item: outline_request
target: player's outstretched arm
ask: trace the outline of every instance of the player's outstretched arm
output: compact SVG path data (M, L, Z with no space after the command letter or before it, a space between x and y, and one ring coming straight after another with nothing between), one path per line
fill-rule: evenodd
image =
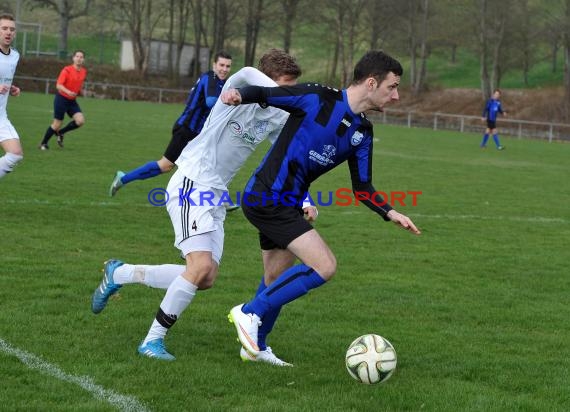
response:
M410 218L400 213L393 209L388 212L387 217L393 222L397 225L404 229L409 231L414 234L419 235L422 233L415 225Z

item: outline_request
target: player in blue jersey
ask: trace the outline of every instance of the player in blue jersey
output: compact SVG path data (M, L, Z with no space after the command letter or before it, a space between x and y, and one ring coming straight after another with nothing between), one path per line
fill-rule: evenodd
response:
M505 116L508 114L502 108L500 99L501 95L500 89L495 89L491 98L487 102L482 114L482 120L487 122L487 126L480 147L484 149L491 133L497 149L502 151L505 147L500 144L496 124L498 112Z
M197 291L212 287L218 275L223 250L225 210L220 203L222 193L227 194L228 186L236 174L256 148L266 140L272 143L276 140L289 115L284 111L273 107L263 108L258 105L228 106L218 102L213 108L199 136L186 146L176 161L177 169L168 185L169 200L166 206L175 230L175 245L186 258L186 265L132 265L113 259L106 262L103 279L92 295L92 311L99 314L106 306L109 298L125 284L139 283L167 290L147 335L137 350L141 355L161 360L174 360L174 356L165 349L164 340L168 332L182 314L193 301ZM259 71L251 67L243 68L227 80L223 90L255 84L264 86L293 85L301 74L301 70L294 58L281 50L271 49L260 58ZM270 262L263 255L264 271L259 288L263 289L286 269L294 264L295 256L285 249L279 254L273 254ZM290 364L278 358L267 344L267 335L271 330L259 328L259 341L264 350L256 356L252 356L240 347L240 357L246 361L263 362L278 366L290 366ZM317 215L317 209L309 203L303 206L307 221L313 221ZM216 194L211 205L200 200L201 194Z
M227 317L234 323L241 344L253 357L259 353L258 336L259 326L275 321L282 306L302 296L312 289L319 287L334 276L337 266L334 254L317 232L303 217L300 205L312 181L347 160L354 190L367 206L387 221L391 221L418 236L420 231L409 218L393 209L380 197L372 184L373 127L364 114L368 110L382 111L384 106L399 99L398 88L403 70L398 61L381 51L370 51L356 64L352 84L346 89L338 90L315 84L271 88L255 86L229 90L221 94L220 99L227 104L258 103L262 106L269 105L288 111L290 115L281 133L247 183L242 205L246 218L260 231L260 242L265 258L270 259L286 250L291 252L302 262L285 271L273 282L247 303L233 307Z
M161 160L149 162L128 172L117 171L109 190L109 195L113 197L121 187L133 181L151 178L161 174L169 172L173 169L175 162L188 142L192 140L200 133L205 121L218 98L226 80L229 76L231 68L232 58L228 53L221 51L215 54L212 70L202 74L190 92L183 112L173 126L171 140Z

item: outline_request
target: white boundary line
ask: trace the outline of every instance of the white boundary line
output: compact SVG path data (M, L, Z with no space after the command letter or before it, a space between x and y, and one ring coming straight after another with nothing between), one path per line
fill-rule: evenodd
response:
M29 368L37 370L42 373L56 378L62 381L75 384L89 392L97 399L107 402L122 411L135 412L149 411L148 408L134 397L122 395L94 383L92 378L88 376L77 376L68 374L55 365L49 363L45 361L38 356L14 347L0 338L0 351L16 357Z
M534 223L568 223L568 220L564 218L533 216L526 217L514 216L472 215L424 214L409 213L409 217L432 219L463 220L495 220L521 222ZM49 200L30 199L26 200L20 200L0 199L0 204L26 204L49 205L84 206L117 207L121 207L123 204L112 202L77 202L69 200L58 202L53 202ZM134 204L130 206L155 207L162 207L151 205L145 198L143 204ZM350 210L345 210L340 214L354 214L357 212ZM352 204L349 208L353 208ZM365 206L358 207L366 208Z
M497 216L491 215L487 216L481 215L459 215L437 214L430 214L410 213L406 215L412 218L432 219L453 220L475 220L498 221L525 222L523 223L543 223L547 224L562 223L569 223L568 219L552 217L554 218L535 216L524 217L516 216ZM354 211L347 210L340 213L346 215L357 214Z
M537 216L522 217L518 216L495 216L491 215L487 216L475 215L451 215L441 214L443 215L418 214L410 213L409 216L418 218L437 219L460 220L491 220L512 221L516 222L539 223L567 223L567 220L563 218L552 218Z
M41 205L74 206L91 206L114 207L119 207L124 206L118 202L112 202L100 201L102 202L84 201L65 200L54 202L49 200L33 199L22 199L18 200L4 199L0 199L0 204L8 204ZM147 207L156 207L149 203L146 197L144 197L142 206ZM130 206L141 206L141 204L133 204Z

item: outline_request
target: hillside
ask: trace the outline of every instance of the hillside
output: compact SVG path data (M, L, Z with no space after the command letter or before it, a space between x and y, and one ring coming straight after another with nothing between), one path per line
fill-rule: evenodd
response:
M483 103L480 90L463 88L441 89L430 90L415 99L405 88L405 77L401 93L401 101L392 107L419 112L436 112L477 116L481 114ZM563 94L562 88L537 88L520 90L503 89L503 106L508 112L510 118L523 120L550 121L565 123L565 114L560 104ZM89 73L88 80L95 82L171 88L179 88L174 85L164 76L150 76L145 78L133 72L122 71L115 66L99 65L88 66ZM44 78L56 78L60 70L66 62L53 58L23 58L20 63L17 70L17 75ZM188 79L187 84L193 84L192 80ZM36 91L42 91L41 87Z
M502 103L510 118L514 119L564 123L565 114L559 102L563 100L563 89L545 88L531 89L519 90L503 89ZM438 112L456 114L474 115L479 116L483 108L483 101L481 91L477 89L471 89L451 88L453 89L432 90L417 98L412 97L403 91L402 101L397 107L422 112Z

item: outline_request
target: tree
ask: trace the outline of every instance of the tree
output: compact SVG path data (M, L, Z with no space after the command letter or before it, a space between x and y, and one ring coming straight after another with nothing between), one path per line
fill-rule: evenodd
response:
M330 60L330 67L327 77L327 84L339 83L343 87L350 82L352 72L355 53L363 49L370 38L370 33L366 30L361 29L366 26L360 19L362 13L365 9L365 5L369 3L369 0L322 0L313 2L313 9L318 9L321 13L314 16L312 22L323 26L322 32L325 39L334 39L332 46L332 56ZM340 67L340 79L337 73Z
M223 50L225 47L226 38L227 34L226 28L228 24L229 19L228 6L226 0L214 0L213 5L213 33L212 50L216 51Z
M186 42L186 36L188 24L190 13L190 4L189 0L177 0L178 8L178 19L176 27L176 56L175 61L176 73L176 77L178 77L180 68L180 63L183 49Z
M564 105L566 108L565 112L567 120L570 116L568 113L570 110L570 0L566 0L565 4L566 12L564 13L566 17L565 21L564 40Z
M557 73L558 52L560 48L560 42L561 38L560 31L555 27L549 25L546 28L546 34L547 40L551 50L551 73Z
M351 0L353 1L343 3L346 10L346 25L344 28L344 34L341 38L341 42L346 39L346 43L342 49L343 53L342 65L343 69L342 83L343 87L348 85L350 83L355 59L355 54L361 42L365 38L361 37L364 33L359 30L360 26L360 17L365 8L364 6L367 2L367 0Z
M146 75L148 70L148 63L152 34L157 24L163 15L164 12L167 8L158 3L159 13L153 13L152 4L158 5L156 1L148 0L113 0L113 4L118 8L127 24L131 38L135 63L135 68L141 75Z
M72 26L72 31L74 27L80 27L81 32L93 33L97 33L98 40L98 50L91 48L87 50L89 65L95 62L102 64L105 62L105 55L108 50L107 44L116 40L113 35L120 32L120 27L114 18L116 10L112 7L109 7L108 1L99 0L93 3L88 15L81 18Z
M522 59L523 81L526 87L529 85L528 74L530 69L531 63L531 39L530 28L532 27L530 19L528 0L521 0L520 4L522 13L521 20L523 23L520 32L520 37L521 45L520 49L522 54Z
M400 18L402 11L401 2L394 2L390 0L370 0L365 4L366 10L364 17L365 24L370 28L369 37L370 35L369 45L369 49L377 49L382 48L384 43L388 43L396 37L401 29L400 22Z
M483 99L488 99L494 89L499 87L501 78L501 53L505 38L505 30L507 22L507 17L512 5L510 0L504 0L500 3L491 3L487 0L479 0L479 30L478 35L481 87Z
M429 4L430 13L429 18L429 38L428 48L430 54L434 53L439 49L449 53L449 62L453 65L457 64L458 51L472 46L477 37L473 33L478 30L475 24L463 22L472 22L474 13L473 6L473 0L437 0Z
M174 23L175 19L174 15L175 5L176 0L169 0L168 24L169 24L167 37L169 45L168 52L167 72L169 77L172 78L176 76L179 70L174 70L173 62L174 54L173 56L174 36Z
M169 0L168 15L168 31L167 36L169 45L168 54L168 60L167 73L171 79L178 79L180 72L180 64L182 53L186 39L186 35L190 13L190 0Z
M372 1L370 5L370 17L371 26L370 45L370 49L377 49L379 45L381 36L381 30L384 26L381 24L374 24L372 23L381 21L382 15L384 10L380 1Z
M292 41L293 25L296 15L298 5L300 0L280 0L281 6L282 6L283 16L284 31L283 40L283 48L288 54L290 51Z
M246 14L245 19L246 17L245 29L246 27L245 38L244 65L247 66L253 66L254 64L256 50L258 41L258 37L261 25L261 18L263 10L263 0L247 0Z
M543 40L550 49L551 69L552 73L557 72L558 66L558 53L563 47L565 29L566 25L565 16L565 9L564 2L567 0L541 0L540 7L537 20L535 15L532 17L540 23L540 34Z
M70 22L79 17L88 15L89 8L91 4L91 0L39 0L31 0L32 9L35 6L49 8L53 10L58 14L60 22L59 25L59 31L58 48L60 57L67 57L68 41L68 34Z
M194 58L193 63L191 69L191 77L195 78L199 77L201 72L200 61L200 51L202 47L202 35L204 30L203 15L203 0L190 0L190 4L192 12L193 19L194 45Z
M422 0L418 2L414 0L407 1L408 30L410 59L410 82L411 90L413 95L418 95L425 87L425 80L427 68L428 46L428 30L429 0Z
M509 14L512 27L511 32L507 34L505 49L514 51L512 55L515 67L522 69L522 78L526 87L530 85L529 74L534 64L541 52L552 46L548 33L552 30L547 22L550 11L550 7L536 0L520 0L514 4ZM552 49L553 55L556 55L556 49Z

